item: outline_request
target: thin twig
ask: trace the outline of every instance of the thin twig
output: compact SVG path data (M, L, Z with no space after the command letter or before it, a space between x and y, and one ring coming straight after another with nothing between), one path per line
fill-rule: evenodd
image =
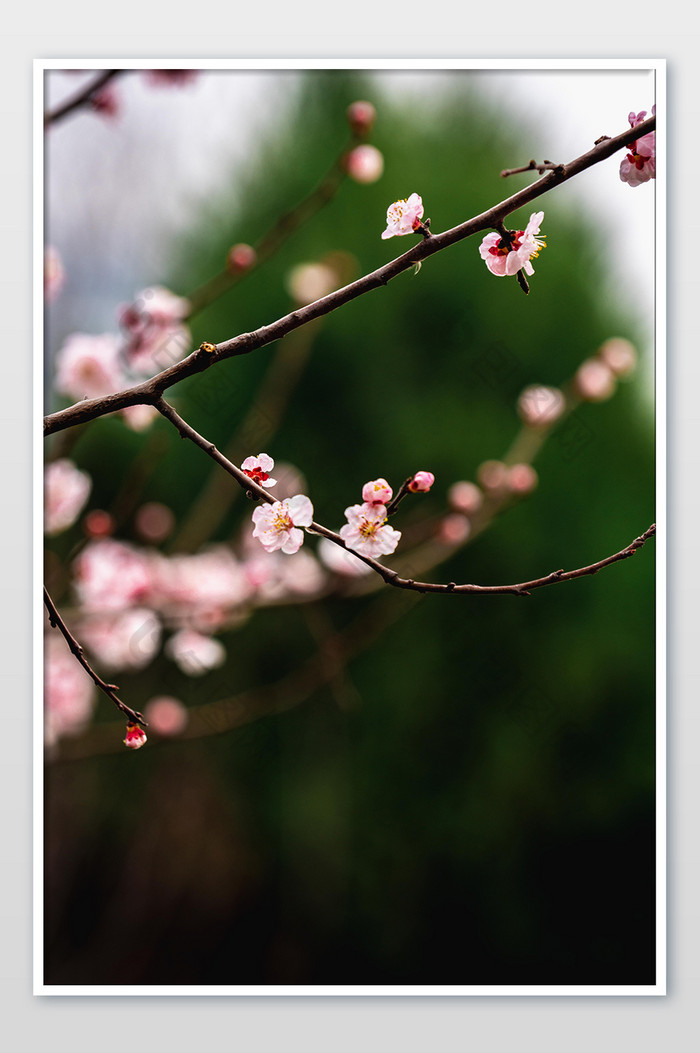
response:
M541 163L536 163L533 158L527 165L515 168L502 170L500 174L503 178L516 174L520 174L530 171L537 171L540 175L547 171L555 171L562 168L562 165L546 160Z
M51 626L58 629L65 639L71 651L81 665L86 671L100 690L108 697L127 718L130 723L148 726L146 721L141 713L132 709L119 699L115 693L119 690L118 685L105 682L92 668L85 657L83 648L69 630L60 615L47 589L44 586L44 602L47 609Z
M104 71L93 81L64 103L52 111L46 113L44 119L44 127L55 124L73 111L90 102L96 93L100 90L115 77L125 71L116 69Z
M214 346L214 352L198 349L182 361L168 368L148 381L112 395L83 401L44 417L44 436L134 405L143 404L155 405L163 392L183 379L204 371L220 361L249 353L280 339L314 319L327 314L362 295L386 285L390 280L432 255L482 230L498 229L507 216L564 182L611 156L622 147L654 130L656 120L652 117L611 139L605 140L568 164L548 172L534 183L477 216L440 234L433 234L393 261L318 300L250 333L244 333Z

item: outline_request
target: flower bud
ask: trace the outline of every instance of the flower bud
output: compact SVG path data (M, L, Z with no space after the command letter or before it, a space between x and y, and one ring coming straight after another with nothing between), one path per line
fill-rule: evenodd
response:
M621 338L612 338L602 344L598 351L598 356L617 377L627 376L635 370L637 356L635 348L628 340Z
M509 470L508 477L508 486L512 493L519 495L524 495L533 491L536 487L538 483L538 477L534 468L530 464L524 463L513 465Z
M99 509L94 509L87 513L83 520L83 529L88 536L94 538L100 538L112 536L116 528L116 523L114 517L106 511Z
M453 509L466 515L473 515L479 510L483 503L483 495L481 490L474 483L466 481L458 481L451 486L448 492L448 499L449 503Z
M257 260L257 255L253 247L245 243L238 243L231 248L227 256L226 266L229 271L235 273L242 273L248 270L254 266Z
M517 407L519 415L525 424L531 427L548 427L557 421L565 409L565 397L560 389L542 385L530 385L524 389L519 397Z
M374 107L370 102L359 100L354 102L347 108L346 115L351 131L355 136L364 138L368 135L372 128L376 117L376 111Z
M384 161L382 153L374 146L367 144L363 144L350 151L344 159L344 166L349 176L355 181L362 184L370 184L377 181L381 177L384 167Z
M502 462L494 460L489 460L482 463L477 470L477 477L484 488L488 490L498 490L506 488L508 485L509 471L506 465Z
M425 471L419 471L414 476L408 488L411 492L428 492L434 483L435 477L433 473Z
M129 722L126 729L126 736L123 742L128 748L135 749L141 748L147 742L147 737L140 725Z
M381 504L385 505L389 503L393 495L392 489L385 479L381 478L364 484L362 491L362 498L365 503L372 504Z
M574 388L581 399L594 402L605 401L614 394L616 386L616 379L614 374L604 361L592 358L585 361L576 372L574 379Z

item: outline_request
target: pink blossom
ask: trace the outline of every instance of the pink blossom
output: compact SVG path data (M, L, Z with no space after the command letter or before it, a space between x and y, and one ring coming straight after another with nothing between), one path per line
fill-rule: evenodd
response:
M479 465L477 472L477 476L484 489L494 491L505 489L508 485L509 472L507 467L503 462L496 460L488 460Z
M45 694L45 738L47 745L54 745L60 737L79 734L90 721L94 707L96 693L93 681L71 653L64 639L53 629L45 642L45 667L44 672Z
M259 539L266 551L271 552L279 549L286 554L297 552L303 543L304 537L300 527L309 527L313 518L313 507L309 498L303 495L297 495L288 499L256 507L252 517L255 524L253 536Z
M384 505L388 504L393 495L392 488L385 479L379 478L364 485L362 491L362 497L364 502L370 504L380 504Z
M80 639L103 668L110 671L138 671L148 666L160 649L161 635L161 624L156 614L148 608L135 608L127 610L91 615L83 619L80 628Z
M86 398L97 398L118 391L126 385L119 353L119 340L112 334L105 334L98 336L80 333L75 333L69 336L57 354L55 382L56 391L78 400Z
M350 552L326 538L322 538L318 547L318 554L323 563L332 571L340 575L351 577L357 577L372 573L372 569L365 563Z
M100 509L93 509L85 515L83 522L83 528L88 537L95 538L109 537L113 534L116 528L116 523L114 517L109 513Z
M541 385L530 385L523 390L519 397L517 407L520 416L524 423L531 427L548 427L557 421L564 411L566 406L566 401L563 393L560 389Z
M137 294L133 303L120 309L119 322L127 337L126 356L130 370L137 374L150 377L159 371L181 360L189 349L191 341L190 332L184 321L191 309L189 301L160 286L143 289Z
M629 144L629 152L623 159L620 166L620 179L634 187L655 178L655 132L653 131ZM630 111L628 118L631 128L635 127L643 121L646 116L646 111L641 111L638 115ZM652 114L655 114L655 106L652 106Z
M370 132L374 123L376 116L376 111L374 106L369 102L363 100L359 100L352 103L347 109L346 114L349 126L353 134L358 137L364 137Z
M617 377L624 377L633 372L636 366L637 354L634 345L624 338L614 337L604 342L598 350L598 356Z
M155 556L152 564L149 602L158 609L186 620L187 626L206 632L213 632L226 620L231 611L248 602L252 594L252 588L244 569L227 546L220 545L192 555Z
M159 412L155 407L144 404L140 404L124 408L119 415L132 430L139 432L146 430L159 416Z
M401 199L390 205L387 211L387 227L380 237L383 239L410 234L417 230L424 212L424 207L421 197L416 193L412 193L408 199Z
M458 481L451 486L448 492L448 501L453 509L466 515L474 515L481 507L483 503L483 496L482 492L478 486L471 482L465 481Z
M146 71L146 78L149 84L153 86L183 86L196 80L199 76L200 71L195 69L154 69Z
M57 250L51 246L47 246L45 250L44 259L44 297L47 302L53 301L59 294L65 282L65 272L61 258Z
M574 376L574 388L581 399L594 402L605 401L614 394L616 387L616 379L615 375L605 362L597 358L591 358L582 363Z
M91 491L92 483L90 476L76 468L71 460L63 458L49 464L45 470L45 492L44 525L46 534L52 536L61 532L73 525L84 506Z
M536 487L538 483L537 471L528 463L520 463L510 467L508 475L508 485L511 492L518 495L524 495L533 491Z
M425 471L419 471L414 476L408 487L409 491L414 492L428 492L434 483L435 477L433 473Z
M376 182L382 175L384 168L384 159L382 153L374 146L367 144L363 144L351 150L345 158L344 163L348 175L355 181L361 184L370 184Z
M338 532L348 548L373 558L382 555L388 555L394 552L401 537L401 532L387 525L386 506L363 503L348 507L344 513L349 522Z
M145 731L137 724L129 722L126 729L126 735L123 741L128 748L135 749L141 748L147 742L147 737Z
M145 555L133 546L110 538L89 541L72 566L75 576L74 585L80 603L87 611L114 611L141 604L147 599L152 586L152 572L150 564Z
M283 555L280 550L251 559L246 564L246 570L257 587L255 599L258 604L267 604L288 601L293 598L307 598L319 595L326 583L326 576L317 559L303 549L291 555Z
M121 97L113 85L107 84L92 95L89 101L91 107L97 112L108 118L112 118L117 117L121 109Z
M255 264L257 260L257 255L255 249L247 243L238 243L229 250L227 257L227 268L234 273L241 273L250 270Z
M537 257L541 249L547 247L544 238L537 237L544 215L543 211L531 215L530 220L525 230L513 231L510 247L497 232L490 233L482 240L479 251L489 270L496 276L512 276L522 268L528 276L535 272L529 260Z
M188 711L181 701L173 697L167 696L156 696L149 701L144 708L144 714L147 719L152 732L163 737L178 735L184 730L188 721Z
M471 531L471 525L469 520L466 516L459 513L453 513L444 517L441 522L438 531L438 539L445 544L456 545L463 543L468 538Z
M173 635L167 642L164 649L166 654L177 664L182 671L191 676L198 676L222 665L226 659L226 651L223 645L209 636L190 629L182 629Z
M302 306L322 298L335 289L338 283L338 276L336 270L325 262L299 264L291 269L286 281L286 286L293 300L298 304Z
M269 473L274 469L274 459L265 453L260 453L257 458L251 455L246 458L241 466L242 470L257 484L267 488L276 485L277 480L270 477Z

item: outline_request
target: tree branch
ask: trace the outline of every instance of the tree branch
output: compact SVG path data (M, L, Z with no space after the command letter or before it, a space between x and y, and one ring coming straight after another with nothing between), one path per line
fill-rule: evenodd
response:
M93 81L64 103L52 111L45 114L44 121L44 127L54 124L76 109L89 102L95 94L115 77L125 71L116 69L104 71Z
M350 284L255 331L242 334L216 345L213 352L198 349L185 359L139 385L105 397L83 401L44 417L44 432L45 436L133 405L144 404L156 405L163 392L180 381L205 370L214 364L229 358L250 353L283 337L314 319L329 313L372 290L386 285L393 278L436 253L482 230L498 229L508 215L533 201L558 185L611 156L618 150L655 129L655 116L612 138L603 140L586 153L567 164L548 172L529 186L475 217L440 234L433 234L396 259Z
M51 626L58 629L65 639L71 651L81 665L85 669L96 685L117 707L127 718L130 723L147 726L147 722L141 713L132 709L120 700L115 693L120 688L115 684L108 684L95 672L85 658L83 647L70 632L60 615L47 589L44 586L44 602L47 609Z

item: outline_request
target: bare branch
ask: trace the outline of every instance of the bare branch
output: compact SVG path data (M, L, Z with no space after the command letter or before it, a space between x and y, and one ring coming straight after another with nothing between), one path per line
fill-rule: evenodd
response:
M125 71L121 70L108 70L103 72L93 81L64 103L59 106L54 110L45 114L44 121L44 127L54 124L78 108L89 103L95 95L99 91L116 76Z
M130 708L118 698L115 692L119 690L117 684L108 684L92 668L85 657L83 647L67 628L46 588L44 586L44 602L47 609L51 626L58 629L65 639L70 649L80 664L84 668L96 685L117 707L127 718L130 723L148 726L146 721L141 713Z

